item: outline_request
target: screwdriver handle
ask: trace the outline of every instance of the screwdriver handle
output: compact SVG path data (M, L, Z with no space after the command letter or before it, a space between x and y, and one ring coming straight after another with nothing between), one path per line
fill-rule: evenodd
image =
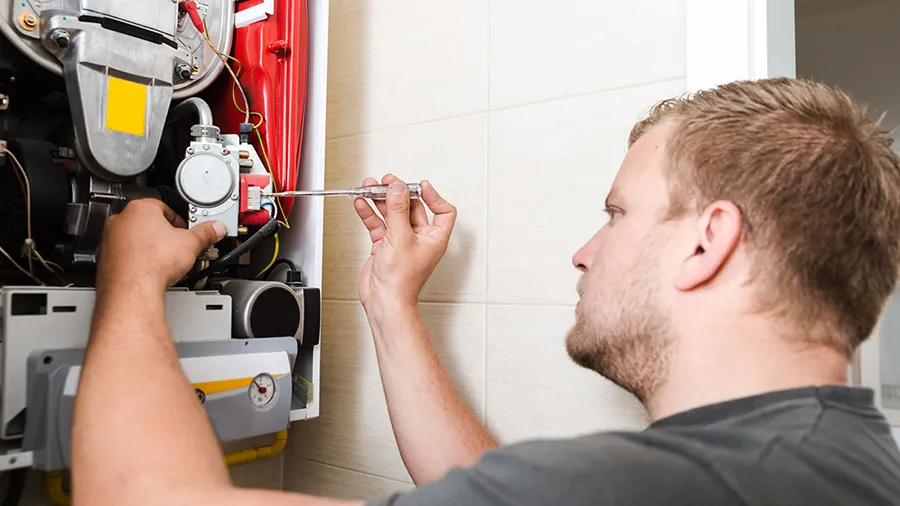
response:
M389 185L383 184L367 186L353 188L350 196L353 198L360 197L375 200L385 200L387 193L389 190ZM422 195L422 189L420 183L408 183L407 185L409 193L411 199L419 199Z

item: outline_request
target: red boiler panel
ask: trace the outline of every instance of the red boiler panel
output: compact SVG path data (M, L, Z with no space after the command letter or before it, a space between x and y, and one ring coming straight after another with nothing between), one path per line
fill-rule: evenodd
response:
M265 119L259 129L266 148L261 150L256 134L251 134L251 142L260 154L267 153L278 192L295 190L298 177L307 89L308 33L307 0L274 0L274 13L263 20L235 30L232 55L241 62L242 71L239 78L250 103L251 111L263 114ZM218 79L222 92L216 94L214 102L216 120L223 132L237 132L239 123L243 122L245 116L235 108L231 93L232 77L228 72L223 72ZM293 206L293 198L282 198L281 202L285 214L289 215ZM239 2L237 11L250 8L261 2ZM250 122L259 123L260 117L252 116ZM242 106L240 94L236 92L237 102Z

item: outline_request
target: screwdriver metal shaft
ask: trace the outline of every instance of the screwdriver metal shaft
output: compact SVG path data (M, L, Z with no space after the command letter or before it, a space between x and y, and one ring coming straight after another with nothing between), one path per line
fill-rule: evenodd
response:
M343 190L302 190L282 192L267 193L263 193L263 196L272 197L305 197L328 196L346 196L352 198L358 197L375 200L385 200L388 192L389 185L382 184L376 185L350 188ZM416 183L409 183L407 185L411 200L421 198L422 192L421 184Z

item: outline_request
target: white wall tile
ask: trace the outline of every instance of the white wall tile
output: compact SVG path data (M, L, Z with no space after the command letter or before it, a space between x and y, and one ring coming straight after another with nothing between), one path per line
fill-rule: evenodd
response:
M485 113L329 141L327 146L326 179L328 187L341 188L360 185L365 177L372 176L378 179L389 172L410 182L428 179L443 196L458 208L458 218L449 249L420 297L424 301L478 302L485 300L486 238L485 233L486 151L487 117ZM328 299L356 300L359 273L371 250L371 242L350 201L332 198L326 202L325 214L324 265L323 296Z
M488 237L488 302L523 304L575 304L577 299L575 288L579 272L570 264L573 253L606 223L603 203L627 148L628 132L644 111L659 100L685 92L684 81L679 80L514 108L490 113Z
M565 335L574 322L574 307L488 306L487 373L487 421L489 430L505 444L536 438L570 437L602 430L625 429L640 429L646 426L646 413L636 399L598 374L575 365L565 351Z
M304 493L315 496L349 500L362 500L379 498L398 492L411 490L415 487L410 484L372 475L314 462L299 458L287 458L285 462L285 490Z
M485 110L487 106L487 6L483 0L462 0L451 2L437 2L410 0L333 0L330 5L328 124L326 133L329 138L393 127Z
M322 405L319 419L293 424L289 441L290 455L411 483L399 454L390 424L370 331L363 311L358 303L326 301L323 305L323 319L321 395ZM484 396L484 345L485 309L483 305L460 305L427 304L420 306L423 318L443 362L467 403L481 416Z
M490 8L490 108L495 108L681 77L685 76L685 2L681 0L635 0L612 2L561 0L550 2L535 0L491 0Z

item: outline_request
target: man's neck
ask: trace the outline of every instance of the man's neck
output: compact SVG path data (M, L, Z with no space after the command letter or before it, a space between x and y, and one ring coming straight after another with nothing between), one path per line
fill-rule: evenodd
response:
M666 381L646 404L650 417L654 421L698 407L775 391L814 386L847 384L847 361L843 354L828 346L786 340L778 337L757 337L744 339L716 339L708 341L701 349L680 348L673 354Z

